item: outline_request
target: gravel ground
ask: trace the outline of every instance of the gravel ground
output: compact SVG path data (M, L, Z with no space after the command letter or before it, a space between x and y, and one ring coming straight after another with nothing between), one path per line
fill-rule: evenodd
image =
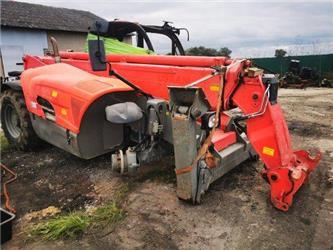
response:
M2 153L2 162L18 172L18 180L10 188L13 203L17 209L17 217L15 221L13 239L1 247L5 249L83 249L244 249L333 249L333 193L332 189L333 183L333 89L310 88L305 90L293 89L280 89L280 101L286 116L295 149L309 149L315 147L320 148L323 153L323 157L318 167L312 174L307 182L296 196L292 208L286 213L276 210L269 201L269 187L261 178L258 173L262 167L261 162L245 162L212 185L201 205L195 206L178 200L175 193L175 178L173 172L173 159L169 159L144 167L137 177L121 177L111 172L110 157L104 156L88 161L79 159L51 146L46 146L37 152L24 153L10 150ZM105 229L92 233L88 232L76 240L60 240L53 242L27 239L26 232L30 224L40 219L26 220L27 215L54 205L64 212L82 209L95 206L113 198L121 186L130 184L131 188L124 201L124 208L127 214L126 218L111 230Z

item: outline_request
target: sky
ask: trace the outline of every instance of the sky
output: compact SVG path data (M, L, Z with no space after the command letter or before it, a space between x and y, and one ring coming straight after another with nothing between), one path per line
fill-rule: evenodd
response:
M333 53L333 0L327 1L303 1L299 0L283 1L266 1L262 0L252 1L224 1L210 0L202 1L184 0L180 1L143 0L139 1L121 0L95 0L91 1L85 0L19 0L21 1L59 7L87 10L108 20L116 19L138 22L144 24L162 24L163 20L172 21L175 27L186 27L190 33L189 42L185 33L180 34L180 38L185 48L196 46L202 46L216 48L227 47L232 50L232 57L267 57L274 56L274 51L278 48L285 49L289 55L320 54ZM153 37L152 42L159 52L164 53L169 51L169 41L160 37Z

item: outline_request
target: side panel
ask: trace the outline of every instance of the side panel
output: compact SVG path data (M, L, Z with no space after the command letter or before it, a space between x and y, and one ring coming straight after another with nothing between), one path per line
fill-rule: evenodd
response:
M121 124L115 124L110 122L106 120L105 115L105 108L110 105L121 102L129 101L134 99L135 97L133 93L112 93L104 96L100 98L91 105L86 112L82 120L80 129L80 133L78 135L78 142L80 150L81 157L86 158L91 158L111 151L118 147L123 143L124 137L130 135L124 135L124 126Z
M129 135L124 134L124 125L111 123L105 119L105 107L116 103L130 101L135 101L135 97L139 101L134 92L121 92L119 93L112 93L103 96L94 102L87 110L82 119L80 130L78 134L71 132L67 129L61 127L52 121L33 115L32 116L32 121L35 131L40 138L81 158L88 159L113 151L120 146Z
M77 139L77 135L70 133L65 129L59 126L53 122L42 118L30 113L33 128L36 133L40 138L49 143L70 153L79 157L82 157L79 149ZM67 142L68 134L71 138L70 143Z
M62 127L68 129L74 133L78 134L80 129L81 120L87 109L94 101L106 94L133 91L128 85L118 79L101 77L94 75L64 63L59 63L30 69L24 71L21 78L22 86L28 111L36 115L45 118L45 113L42 104L38 101L41 97L49 103L55 114L55 123Z

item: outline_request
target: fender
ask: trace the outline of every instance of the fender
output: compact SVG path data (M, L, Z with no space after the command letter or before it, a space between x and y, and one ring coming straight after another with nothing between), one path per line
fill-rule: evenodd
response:
M82 118L90 105L100 97L111 93L133 91L133 89L118 79L102 77L94 75L67 64L63 63L58 63L25 70L22 74L21 78L22 86L28 111L40 117L46 118L45 109L45 101L48 108L53 109L54 115L54 123L77 134L80 132L80 126Z

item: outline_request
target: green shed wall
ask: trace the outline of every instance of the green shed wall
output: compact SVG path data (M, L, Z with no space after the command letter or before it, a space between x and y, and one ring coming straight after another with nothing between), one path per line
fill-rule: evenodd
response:
M281 74L285 74L287 72L290 60L295 59L300 61L301 67L310 67L318 71L319 75L322 77L326 77L333 78L333 54L328 54L326 55L317 55L295 56L288 56L281 59L276 57L270 58L254 58L252 59L257 66L262 67L271 71L275 73Z

